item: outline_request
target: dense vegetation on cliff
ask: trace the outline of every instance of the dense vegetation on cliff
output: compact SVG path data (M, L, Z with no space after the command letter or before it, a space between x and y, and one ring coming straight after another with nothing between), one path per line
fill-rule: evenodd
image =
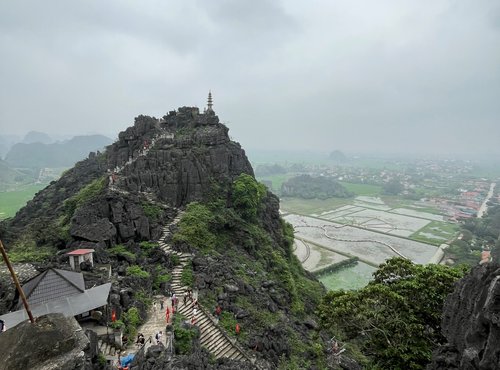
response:
M292 251L293 229L279 217L276 197L270 193L250 175L242 174L233 182L227 194L220 186L206 202L189 204L173 238L176 248L195 253L192 269L194 277L192 286L200 291L200 300L205 307L213 309L219 304L227 314L222 316L221 323L233 336L235 323L239 323L242 329L238 338L246 347L261 353L277 366L289 369L325 365L324 347L323 340L310 329L316 327L314 311L324 293L322 286L310 275L305 272Z

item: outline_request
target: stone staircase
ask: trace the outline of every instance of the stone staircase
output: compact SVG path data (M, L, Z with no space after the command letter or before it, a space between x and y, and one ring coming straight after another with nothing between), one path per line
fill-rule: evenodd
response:
M111 362L115 360L120 350L113 345L109 343L105 342L101 340L98 340L98 348L100 353L105 357L108 362Z
M229 337L225 331L218 325L216 320L205 308L198 304L196 319L196 325L200 330L200 339L201 345L205 347L217 358L228 358L236 360L247 361L254 363L254 359L250 357L236 341L235 339ZM179 299L178 308L177 312L185 316L190 320L192 317L192 312L191 301L187 300L186 304L183 304L183 294L187 291L187 287L181 285L181 277L184 267L191 261L192 255L172 250L170 245L165 242L170 233L169 227L164 227L162 236L159 241L160 248L167 254L177 255L180 263L173 269L171 286L173 291ZM180 219L180 214L172 221L175 225Z

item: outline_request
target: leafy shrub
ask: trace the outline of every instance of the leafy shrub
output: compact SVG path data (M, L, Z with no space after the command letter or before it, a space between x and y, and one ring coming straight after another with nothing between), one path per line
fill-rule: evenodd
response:
M186 317L180 314L176 314L173 321L175 341L175 354L185 355L192 352L193 344L193 340L197 337L198 333L194 327L186 328L182 326L182 322L186 320Z
M127 312L122 314L122 319L126 326L125 331L130 337L134 337L137 333L137 329L142 322L138 309L135 307L131 307Z
M232 313L227 311L222 311L222 312L219 319L219 325L223 327L229 335L234 336L236 335L235 330L235 326L236 328L237 321Z
M244 219L254 219L256 216L262 201L267 192L265 185L258 182L250 175L242 173L233 183L232 192L232 199L234 206Z
M138 301L142 303L148 308L152 306L153 300L144 290L139 290L134 293L134 298Z
M101 353L98 354L97 362L99 366L103 368L106 364L107 361L105 356Z
M127 325L131 325L135 327L138 327L142 321L140 317L138 309L135 307L131 307L127 312L125 316L124 320Z
M55 254L55 248L49 247L37 247L34 241L23 241L18 244L14 245L8 252L8 256L10 261L15 263L28 262L42 262L46 260ZM0 260L4 260L3 259L0 255Z
M141 278L148 278L150 277L150 273L142 269L140 266L136 265L132 265L132 266L127 267L126 272L127 275L136 277Z
M436 344L444 341L440 328L442 307L445 298L453 289L454 283L465 274L465 270L452 268L440 265L416 265L406 259L394 258L387 261L374 273L374 280L362 289L355 291L335 291L327 293L319 309L322 327L338 334L341 340L357 342L364 353L371 356L374 363L385 369L424 369Z
M173 236L173 242L177 244L184 243L201 250L210 250L214 248L216 244L216 236L211 231L211 224L214 219L213 213L204 205L197 202L193 202L188 205L185 213L179 223L179 231Z
M176 266L180 264L180 257L176 254L170 254L170 260L173 266Z
M153 283L153 289L158 291L163 283L165 283L171 280L171 275L164 269L160 266L157 266L156 271L156 272Z
M144 212L144 213L150 220L154 221L158 221L158 220L162 214L163 211L162 211L161 207L151 203L143 202L142 204L142 208Z
M108 253L115 256L120 256L129 261L130 261L134 262L136 259L136 255L128 250L124 245L118 244L113 247L108 249Z
M142 250L148 251L155 248L159 247L159 245L157 242L143 241L139 244Z
M181 274L181 278L180 283L184 286L192 287L194 283L194 277L193 273L192 266L191 264L187 264L183 269Z
M125 327L125 325L123 321L121 320L116 320L110 324L110 327L114 329L121 329Z

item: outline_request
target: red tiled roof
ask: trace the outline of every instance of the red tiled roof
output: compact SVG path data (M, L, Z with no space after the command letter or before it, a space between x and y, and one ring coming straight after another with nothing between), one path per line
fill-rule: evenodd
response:
M82 255L94 252L96 250L92 249L79 249L66 253L68 255Z

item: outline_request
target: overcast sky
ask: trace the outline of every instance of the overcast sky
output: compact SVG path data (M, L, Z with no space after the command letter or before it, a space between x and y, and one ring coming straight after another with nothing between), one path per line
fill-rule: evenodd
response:
M161 116L168 111L184 105L204 107L208 90L213 91L215 112L230 127L230 135L248 149L272 149L368 151L377 152L464 153L500 154L500 0L452 0L280 1L275 0L89 1L12 0L0 2L0 133L25 134L29 129L61 134L102 133L111 136L131 125L135 116L142 114Z

